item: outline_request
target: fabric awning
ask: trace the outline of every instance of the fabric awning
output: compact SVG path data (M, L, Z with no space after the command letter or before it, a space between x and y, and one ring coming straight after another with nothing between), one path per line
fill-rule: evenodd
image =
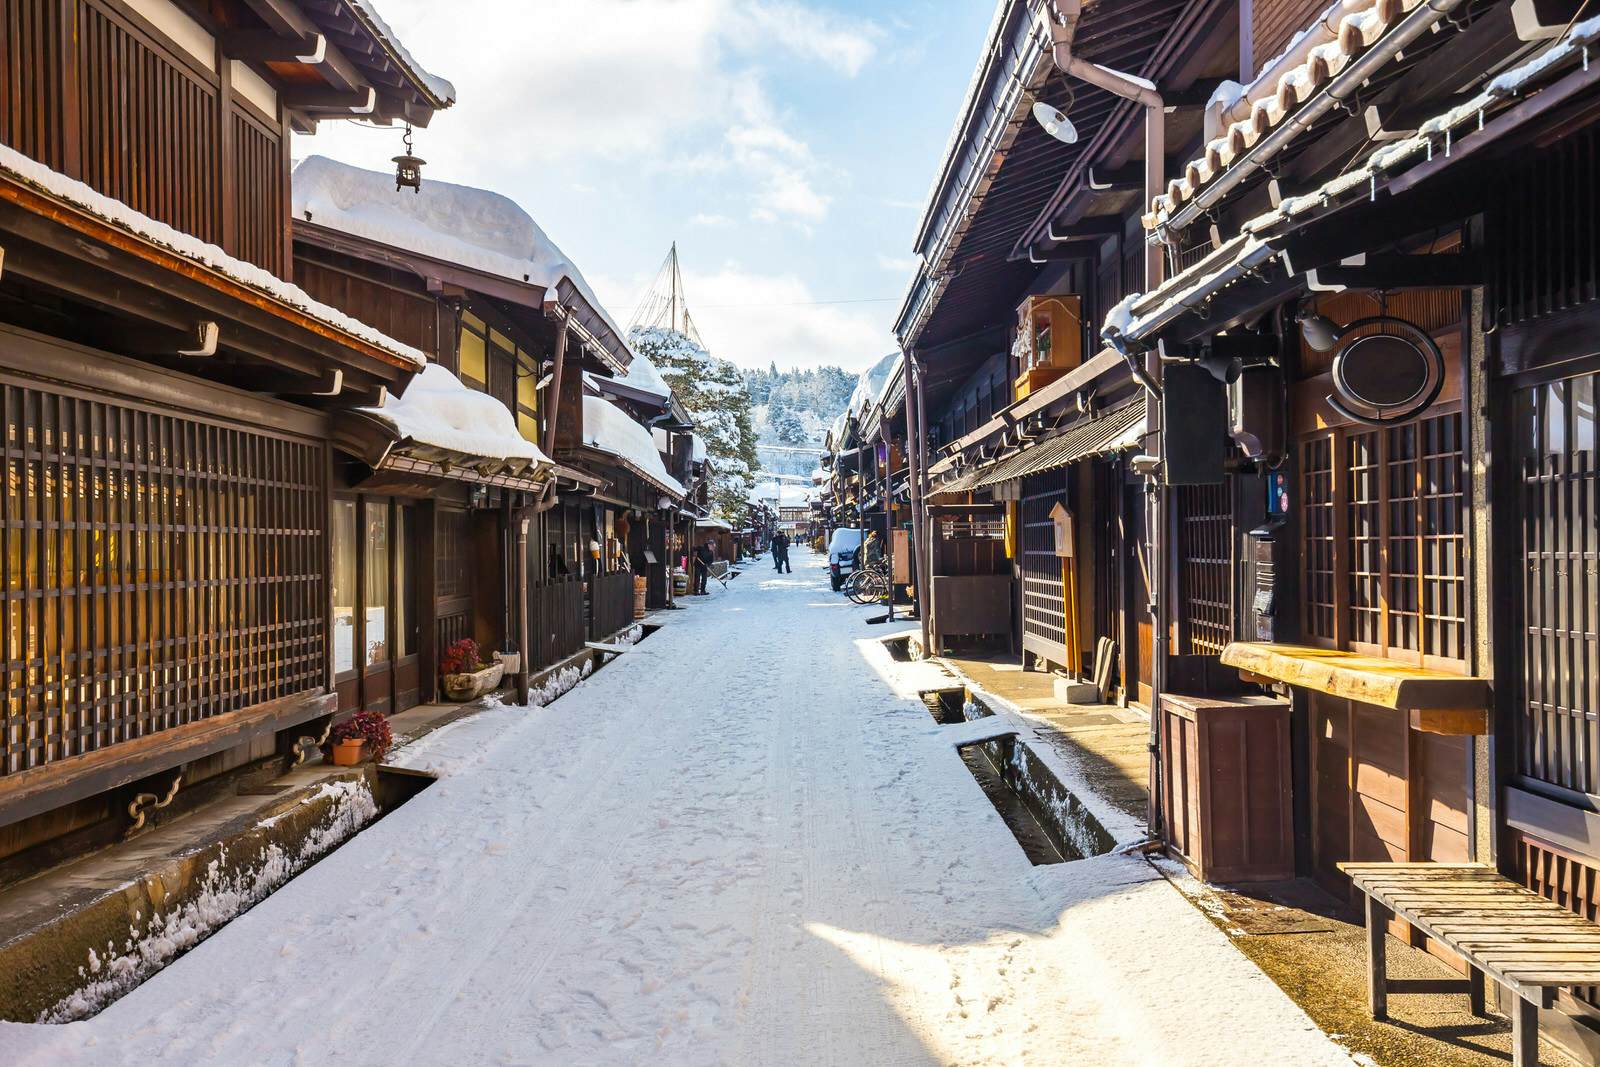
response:
M1054 437L1037 443L1009 456L970 470L932 491L936 493L964 492L1057 469L1082 459L1135 446L1146 430L1144 402L1136 401L1092 419L1079 422Z

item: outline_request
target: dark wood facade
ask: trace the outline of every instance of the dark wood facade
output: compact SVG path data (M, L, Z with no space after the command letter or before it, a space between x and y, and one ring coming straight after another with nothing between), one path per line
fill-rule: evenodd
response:
M288 287L288 133L328 113L302 93L331 79L372 99L370 75L397 70L380 56L354 66L331 44L321 69L259 59L230 31L260 27L248 7L219 2L196 12L157 0L0 1L0 210L0 387L9 491L4 498L5 705L0 750L0 882L27 872L32 859L105 842L121 831L129 797L147 787L186 792L198 783L277 758L336 707L330 610L330 507L335 480L328 405L300 402L332 380L347 384L343 402L357 405L403 387L419 365L406 345L349 323ZM416 102L428 89L400 78L382 89ZM314 31L312 15L285 3L280 13Z

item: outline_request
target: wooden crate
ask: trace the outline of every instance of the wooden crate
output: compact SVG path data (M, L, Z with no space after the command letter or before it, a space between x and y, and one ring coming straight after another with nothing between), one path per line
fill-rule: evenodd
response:
M1197 877L1210 882L1250 882L1293 878L1294 856L1290 745L1290 706L1287 701L1253 696L1205 697L1169 694L1163 696L1160 712L1164 839L1169 852L1183 860Z

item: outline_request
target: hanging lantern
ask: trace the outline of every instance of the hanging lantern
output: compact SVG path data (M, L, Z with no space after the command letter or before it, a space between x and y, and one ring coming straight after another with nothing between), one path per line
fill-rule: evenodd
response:
M421 168L425 161L412 153L412 128L407 124L404 136L405 153L392 158L396 166L396 191L409 187L416 193L420 193L421 179Z

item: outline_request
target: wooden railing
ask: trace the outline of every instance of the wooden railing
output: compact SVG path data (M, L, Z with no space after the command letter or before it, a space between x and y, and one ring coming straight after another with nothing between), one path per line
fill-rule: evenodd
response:
M633 574L623 571L610 574L602 574L590 580L590 633L592 639L601 640L629 626L633 617Z
M532 660L529 666L533 671L549 665L581 649L588 636L585 621L583 583L580 578L572 577L529 583L529 623Z

